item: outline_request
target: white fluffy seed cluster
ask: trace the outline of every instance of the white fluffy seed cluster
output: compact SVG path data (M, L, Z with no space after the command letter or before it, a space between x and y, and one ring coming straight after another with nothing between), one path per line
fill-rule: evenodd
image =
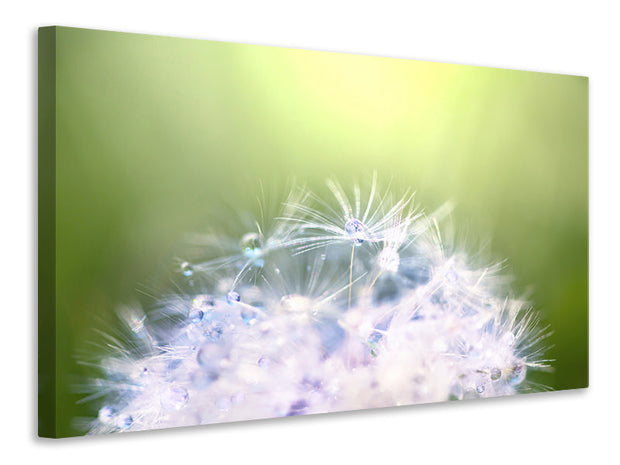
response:
M395 201L389 192L379 193L374 179L365 197L357 186L348 194L337 182L327 182L335 201L324 201L309 191L298 189L283 204L279 217L244 231L204 236L200 248L201 260L181 259L175 272L175 289L159 298L152 309L124 309L121 315L130 335L124 341L108 336L109 355L100 361L102 376L91 383L92 396L101 402L98 418L89 424L90 434L150 429L507 395L535 388L525 380L528 370L548 367L539 341L548 335L547 328L540 328L535 314L520 301L510 298L494 266L474 270L462 254L449 251L442 241L437 224L439 214L426 215L413 208L410 194Z

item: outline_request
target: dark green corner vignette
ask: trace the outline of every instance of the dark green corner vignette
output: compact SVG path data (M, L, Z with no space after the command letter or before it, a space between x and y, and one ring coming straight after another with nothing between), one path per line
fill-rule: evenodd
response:
M39 29L38 42L38 330L38 436L43 437L57 437L56 424L56 350L55 299L55 225L55 166L56 126L55 122L56 84L56 27L44 27Z

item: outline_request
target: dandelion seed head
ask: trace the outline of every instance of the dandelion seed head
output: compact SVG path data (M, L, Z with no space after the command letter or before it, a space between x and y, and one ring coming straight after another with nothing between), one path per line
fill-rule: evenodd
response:
M104 334L106 353L99 357L101 376L90 384L92 397L99 402L90 433L117 432L228 421L508 395L534 388L526 379L529 371L548 368L550 362L543 357L548 328L541 327L535 313L522 301L513 297L496 265L476 266L460 248L446 242L438 226L439 213L427 215L413 206L411 193L399 197L378 187L376 176L366 191L356 185L348 191L335 181L327 182L331 198L326 200L301 188L288 195L275 217L243 222L237 229L200 236L195 254L175 262L172 276L176 287L155 298L154 308L124 307L119 311L125 330L117 337Z

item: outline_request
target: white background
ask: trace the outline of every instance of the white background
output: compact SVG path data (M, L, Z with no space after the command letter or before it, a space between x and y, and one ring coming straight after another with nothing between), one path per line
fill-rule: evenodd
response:
M0 178L2 223L1 310L0 429L1 455L3 463L202 463L360 463L442 463L451 459L466 463L568 462L615 461L618 438L619 336L618 208L619 192L619 27L614 2L474 1L436 2L351 2L199 1L137 2L109 0L105 2L74 1L2 2L0 147L2 160ZM412 407L95 438L56 441L36 439L36 321L36 172L35 168L36 126L36 27L53 24L82 27L396 57L582 75L590 76L591 115L590 172L591 281L590 330L591 389L525 396L518 398Z

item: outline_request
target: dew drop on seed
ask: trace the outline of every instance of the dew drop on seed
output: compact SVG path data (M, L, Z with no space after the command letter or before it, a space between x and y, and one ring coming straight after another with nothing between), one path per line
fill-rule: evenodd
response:
M230 291L227 295L226 298L227 302L231 305L233 305L235 303L240 301L240 295L238 292L234 291Z
M221 337L224 331L221 325L214 325L210 327L204 333L208 340L212 341L213 342L218 341Z
M478 392L480 394L484 393L485 389L486 389L484 385L478 385L476 388L476 392Z
M187 390L181 386L169 386L164 389L161 393L160 398L160 403L162 407L166 410L171 411L179 411L187 404L189 396Z
M262 242L259 234L252 232L244 235L242 238L240 243L242 252L246 257L251 258L256 258L260 256L262 252Z
M256 321L257 317L257 311L250 307L246 308L244 308L241 312L241 317L244 322L249 326L253 325Z
M202 346L198 352L197 359L198 364L206 371L212 374L216 375L218 374L221 361L227 356L225 349L218 344L214 343L209 343Z
M491 380L495 381L501 378L501 370L497 368L492 368L490 374L490 376Z
M119 429L124 430L128 429L133 424L133 420L132 416L127 414L123 414L123 415L118 416L116 420L116 425Z
M188 316L189 320L193 323L198 323L202 320L204 316L204 312L201 310L196 308L192 308L189 312Z
M365 227L362 222L354 218L347 221L345 225L345 231L354 242L355 246L360 246L366 238L366 234Z
M109 424L113 422L114 417L116 414L115 410L109 406L105 406L100 409L98 413L98 420L105 424Z
M191 277L194 273L193 267L187 262L183 262L181 265L181 271L183 275L187 277Z
M214 372L205 371L203 372L196 372L191 375L191 380L192 386L196 389L203 389L207 387L211 384L218 379L218 374Z
M524 381L525 377L526 377L527 369L525 365L521 363L516 363L511 369L507 376L508 383L512 385L517 385Z
M307 402L303 399L301 399L291 404L290 408L287 414L287 416L293 416L300 415L304 413L304 411L308 406Z

